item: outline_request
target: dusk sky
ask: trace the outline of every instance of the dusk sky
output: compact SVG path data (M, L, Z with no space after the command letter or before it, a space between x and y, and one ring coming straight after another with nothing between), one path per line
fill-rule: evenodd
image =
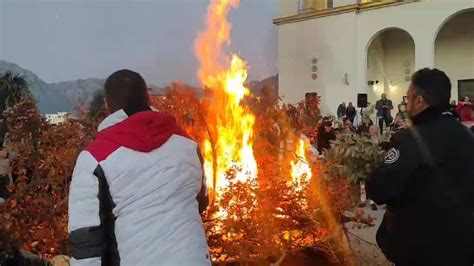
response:
M194 39L204 26L204 18L209 0L42 0L0 0L0 59L12 62L32 71L47 82L67 81L82 78L104 78L114 71L123 68L129 68L142 73L147 81L159 86L175 80L197 85L196 72L198 65L193 52ZM276 0L241 0L240 7L231 11L229 18L233 25L231 49L250 63L249 79L260 79L276 73L277 35L276 27L271 22L277 16L278 4Z

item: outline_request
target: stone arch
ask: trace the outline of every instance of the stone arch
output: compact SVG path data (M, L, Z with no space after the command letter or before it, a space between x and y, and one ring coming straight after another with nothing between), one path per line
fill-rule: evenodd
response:
M435 67L441 69L450 77L452 84L452 99L456 100L465 95L474 97L474 12L474 8L467 8L453 13L444 20L437 29L433 42L434 49L435 53L434 57Z
M373 103L379 99L381 93L387 93L389 97L396 104L400 103L405 95L408 88L411 75L415 69L415 41L413 37L407 30L396 27L389 27L378 31L369 40L366 47L366 77L368 89L369 101ZM379 83L370 85L369 82L377 82Z

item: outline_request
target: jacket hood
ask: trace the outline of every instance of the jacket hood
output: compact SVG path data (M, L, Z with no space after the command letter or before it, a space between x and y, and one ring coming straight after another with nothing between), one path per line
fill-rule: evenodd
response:
M160 147L173 135L179 135L189 138L187 134L178 126L174 117L168 114L156 111L144 111L136 113L128 117L124 111L118 111L105 119L101 126L103 128L105 124L110 124L111 120L113 125L111 125L100 131L97 136L98 140L105 140L130 149L141 152L149 152Z

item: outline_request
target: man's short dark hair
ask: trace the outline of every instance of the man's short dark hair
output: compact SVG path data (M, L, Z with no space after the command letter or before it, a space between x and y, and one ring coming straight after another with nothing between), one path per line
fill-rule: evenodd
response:
M141 76L141 75L133 71L127 69L123 69L115 72L108 77L104 86L107 103L110 110L112 112L122 109L131 108L135 108L149 105L149 98L148 89L145 80Z
M428 106L433 107L444 107L448 105L450 100L451 94L451 82L448 76L441 70L435 69L423 68L414 73L411 80L414 87L415 92L423 97Z

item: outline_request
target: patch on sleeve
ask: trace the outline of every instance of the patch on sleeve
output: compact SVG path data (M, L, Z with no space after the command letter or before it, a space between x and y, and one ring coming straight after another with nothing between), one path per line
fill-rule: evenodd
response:
M385 157L385 164L392 164L398 161L398 160L400 156L400 151L398 149L394 148L390 148L386 154Z

